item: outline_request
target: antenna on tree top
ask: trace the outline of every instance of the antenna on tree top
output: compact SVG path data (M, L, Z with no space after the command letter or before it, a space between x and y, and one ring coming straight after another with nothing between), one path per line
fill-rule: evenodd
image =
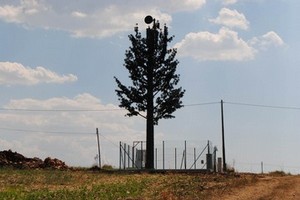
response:
M145 17L144 22L147 24L151 24L153 21L154 20L152 16L149 15Z

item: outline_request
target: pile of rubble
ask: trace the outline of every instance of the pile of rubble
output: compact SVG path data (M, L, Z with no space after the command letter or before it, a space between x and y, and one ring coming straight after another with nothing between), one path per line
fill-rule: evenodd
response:
M12 152L11 150L3 150L5 151L0 151L0 167L11 167L21 169L36 169L41 168L60 169L67 169L69 168L64 162L60 160L55 158L53 159L49 157L44 160L44 161L39 158L28 158L16 152Z

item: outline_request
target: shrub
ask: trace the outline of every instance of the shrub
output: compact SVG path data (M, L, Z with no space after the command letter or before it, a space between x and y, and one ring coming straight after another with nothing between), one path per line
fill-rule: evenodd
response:
M102 169L107 170L112 170L114 168L110 165L105 164L105 165L102 166Z

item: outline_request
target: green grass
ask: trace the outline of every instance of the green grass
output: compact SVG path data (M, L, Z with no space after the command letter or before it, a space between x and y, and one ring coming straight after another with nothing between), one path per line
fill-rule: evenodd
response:
M139 199L208 199L209 195L213 193L218 194L218 191L223 191L227 188L233 185L247 184L247 178L243 177L197 174L150 174L146 173L134 174L94 172L86 170L67 171L51 170L22 170L6 169L0 168L0 200L12 199L16 200L59 199L109 199L107 200L124 199L130 200Z
M83 171L69 171L47 170L24 170L2 169L0 171L0 199L69 199L125 199L131 197L135 198L141 196L147 180L133 177L131 176L125 176L104 174L96 172Z

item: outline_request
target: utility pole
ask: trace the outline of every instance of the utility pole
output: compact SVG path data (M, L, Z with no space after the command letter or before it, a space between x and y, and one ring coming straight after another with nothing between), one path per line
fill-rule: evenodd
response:
M101 160L100 147L99 132L97 127L96 129L97 140L98 146L98 163L100 170L101 168Z
M146 16L145 19L145 23L148 24L154 23L152 28L149 26L146 30L146 37L148 49L148 58L147 79L147 112L146 121L147 119L146 126L146 163L145 165L146 169L154 169L154 118L153 114L154 110L154 106L153 97L154 97L153 90L153 79L154 73L153 75L154 65L154 52L157 41L158 31L156 30L158 25L155 20L150 16Z
M226 173L227 169L226 163L225 152L225 143L224 128L224 116L223 107L223 103L224 103L222 99L221 102L221 116L222 132L222 145L223 161L223 169Z

